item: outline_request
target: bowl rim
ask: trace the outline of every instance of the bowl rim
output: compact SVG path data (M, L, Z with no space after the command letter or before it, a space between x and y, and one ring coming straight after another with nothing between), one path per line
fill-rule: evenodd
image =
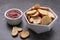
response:
M56 21L58 17L54 11L49 7L40 7L43 8L47 8L55 15L55 19L48 25L43 25L35 24L31 24L26 17L26 12L30 10L29 9L24 12L24 16L28 23L28 24L38 26L46 26L44 27L49 26L50 26Z
M22 17L23 13L20 9L16 8L10 8L12 9L8 9L7 11L6 10L4 14L5 18L9 19L10 20L16 20ZM13 18L7 17L6 13L7 15L7 12L11 11L12 10L17 10L22 13L21 14L18 18Z

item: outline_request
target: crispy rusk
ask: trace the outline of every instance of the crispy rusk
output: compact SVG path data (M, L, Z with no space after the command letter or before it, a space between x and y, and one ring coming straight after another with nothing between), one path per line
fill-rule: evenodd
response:
M30 8L29 7L29 11L33 10L37 10L34 8L34 6Z
M41 24L44 25L49 25L47 24L51 23L52 19L48 16L44 16L41 21Z
M34 6L29 9L30 10L35 10L40 8L40 5L39 4L35 4Z
M56 17L52 14L53 13L49 11L48 14L49 17L54 18Z
M35 12L38 10L29 10L31 11L27 11L26 14L30 15L35 14Z
M33 22L33 18L30 18L30 22L32 23Z
M40 8L40 9L49 11L49 9L47 8Z
M41 17L36 17L38 18L32 18L31 17L30 22L33 22L33 24L37 24L41 23Z
M35 9L39 9L40 7L40 5L39 4L35 4L34 7Z
M30 35L28 31L24 30L21 32L20 33L20 37L22 38L26 38Z
M16 36L18 33L18 28L17 27L13 27L12 32L11 31L12 36Z
M18 30L20 33L23 29L22 28L18 28Z
M34 18L37 17L39 14L39 12L34 13L36 14L34 14L30 16Z
M38 9L39 13L42 15L48 15L48 14L47 10Z

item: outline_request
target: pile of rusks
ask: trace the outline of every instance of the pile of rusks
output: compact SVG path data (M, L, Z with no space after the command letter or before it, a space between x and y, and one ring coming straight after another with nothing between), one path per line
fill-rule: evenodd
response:
M30 34L29 31L25 30L22 28L20 28L16 26L15 25L12 29L11 35L14 37L18 35L19 34L21 38L25 38L29 37Z
M36 4L25 13L27 14L25 14L29 22L35 24L47 25L52 22L55 17L53 13L47 8L43 8L39 6L41 5L38 4Z

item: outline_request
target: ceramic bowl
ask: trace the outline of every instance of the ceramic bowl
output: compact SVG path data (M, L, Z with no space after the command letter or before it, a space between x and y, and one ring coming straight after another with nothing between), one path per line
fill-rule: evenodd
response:
M48 25L39 25L33 24L29 22L26 16L26 13L25 15L24 13L25 18L27 27L32 30L36 32L37 33L42 33L48 31L50 31L51 27L52 28L56 21L58 17L56 14L51 8L47 7L40 7L43 8L48 8L55 16L54 20ZM25 13L28 11L29 10L25 11Z
M13 25L18 25L21 21L22 23L22 17L23 13L20 9L14 8L7 10L4 15L6 19L8 24ZM6 14L10 11L12 10L16 10L20 12L21 14L19 17L15 18L9 18Z

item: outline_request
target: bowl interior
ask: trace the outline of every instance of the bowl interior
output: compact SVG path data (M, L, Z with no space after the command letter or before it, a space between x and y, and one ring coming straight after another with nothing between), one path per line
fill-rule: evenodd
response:
M24 15L28 23L28 24L33 25L42 26L46 26L44 27L52 25L58 17L57 16L52 10L51 8L47 7L40 7L43 8L48 8L50 12L51 11L55 17L54 19L50 24L46 25L45 25L33 24L29 22L26 16L26 13L29 9L27 11L26 10Z

